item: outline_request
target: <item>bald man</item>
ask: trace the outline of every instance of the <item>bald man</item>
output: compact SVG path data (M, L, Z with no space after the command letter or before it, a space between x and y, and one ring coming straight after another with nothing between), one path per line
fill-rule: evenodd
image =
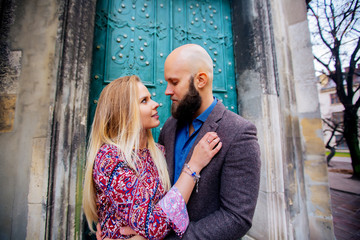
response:
M160 133L159 143L165 146L168 168L171 181L175 183L185 165L190 159L194 148L201 138L208 132L217 132L222 144L222 148L206 167L200 173L200 180L198 184L198 188L194 190L187 205L190 223L182 239L212 239L217 240L238 239L246 234L252 225L252 220L258 196L260 175L260 152L257 140L255 126L238 115L226 109L224 105L212 95L213 69L213 63L211 57L200 45L188 44L179 47L169 54L165 62L164 69L165 80L167 81L166 95L170 96L172 103L171 111L172 115L165 123ZM127 226L120 231L125 235L136 233ZM175 233L170 233L166 239L178 239ZM100 239L100 226L98 225L97 239ZM132 239L143 239L137 235Z
M238 239L246 234L252 225L252 220L258 196L260 175L260 152L256 134L256 129L253 124L234 113L226 109L224 105L214 97L212 92L213 74L213 61L205 49L198 45L188 44L179 47L169 54L165 62L164 69L165 80L167 81L166 95L170 96L172 103L171 111L172 115L163 126L159 138L159 143L165 146L170 179L175 183L182 170L184 163L189 161L193 150L199 140L209 131L217 132L223 144L222 148L206 168L202 170L197 192L193 192L187 205L189 216L191 221L182 239ZM176 234L170 234L167 239L177 239Z

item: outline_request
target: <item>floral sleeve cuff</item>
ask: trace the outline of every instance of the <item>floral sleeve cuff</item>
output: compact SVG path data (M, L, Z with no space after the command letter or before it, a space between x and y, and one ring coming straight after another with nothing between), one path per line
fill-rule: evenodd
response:
M165 196L160 200L159 204L162 209L165 213L171 222L173 226L173 230L175 231L177 235L181 237L184 233L186 230L189 224L189 218L188 213L186 208L186 204L181 194L178 189L174 186L173 186Z

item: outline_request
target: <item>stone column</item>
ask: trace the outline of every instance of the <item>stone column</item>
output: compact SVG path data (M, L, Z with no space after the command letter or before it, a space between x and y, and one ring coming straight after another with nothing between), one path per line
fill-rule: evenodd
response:
M82 213L81 209L83 170L85 163L86 151L87 118L88 110L89 88L92 52L95 11L96 0L67 0L63 5L61 20L58 31L59 32L57 49L61 51L59 71L56 86L55 105L53 113L53 122L51 132L52 133L49 172L49 183L46 234L46 239L76 239L80 238L82 223Z
M307 25L305 1L246 0L233 2L233 23L239 111L241 115L255 123L258 129L258 134L262 155L262 170L260 192L252 228L249 232L247 238L264 239L323 239L323 235L328 239L334 239L325 160L324 155L325 151L322 140L320 112L318 106L315 77L312 60L310 38Z

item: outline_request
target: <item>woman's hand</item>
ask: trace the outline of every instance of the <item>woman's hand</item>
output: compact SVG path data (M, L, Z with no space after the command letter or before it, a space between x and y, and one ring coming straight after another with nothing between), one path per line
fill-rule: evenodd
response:
M189 164L192 170L199 174L202 169L209 163L216 153L218 153L222 146L222 144L216 132L209 132L204 135L204 136L198 143L195 147L191 158L189 162Z
M189 169L185 169L180 175L178 180L176 181L175 185L181 194L186 204L190 197L196 182L198 184L199 179L195 180L197 179L193 175L192 171L195 171L198 176L200 171L209 163L216 153L218 153L222 146L220 139L215 132L207 132L204 136L198 143L195 147L188 165ZM186 171L190 170L191 172Z
M129 227L121 227L120 230L121 234L124 235L135 235L129 239L131 240L145 240L145 238L137 234L134 230ZM101 227L99 223L98 223L96 227L97 227L96 235L96 239L98 240L102 240L101 237ZM103 240L121 240L119 239L114 239L106 238Z

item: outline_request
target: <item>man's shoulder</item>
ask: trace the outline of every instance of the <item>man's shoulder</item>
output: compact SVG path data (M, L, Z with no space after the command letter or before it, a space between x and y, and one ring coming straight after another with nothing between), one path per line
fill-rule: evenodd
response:
M255 125L248 120L238 114L231 111L227 109L222 104L216 107L219 109L217 114L221 114L221 117L218 122L219 125L231 128L237 127L235 128L242 127L255 127Z
M167 120L165 121L164 125L170 124L170 123L178 121L172 116L169 116Z
M166 121L162 127L160 131L160 133L158 141L160 144L165 145L167 144L165 140L166 139L171 136L174 132L176 128L176 126L177 120L170 116Z
M172 130L174 128L176 128L177 121L174 117L170 116L165 122L163 126L161 131L164 132L162 131L167 131L171 129Z
M235 113L229 110L226 110L224 113L224 117L223 119L228 122L232 122L236 124L248 125L252 125L254 123L252 123L248 120L238 114Z

